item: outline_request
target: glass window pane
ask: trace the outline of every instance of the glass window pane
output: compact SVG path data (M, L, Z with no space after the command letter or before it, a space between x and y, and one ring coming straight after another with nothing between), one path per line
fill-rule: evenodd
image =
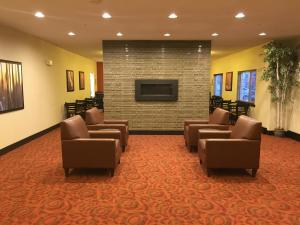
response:
M217 96L222 96L222 75L215 75L214 78L214 95Z
M251 71L250 84L250 102L255 102L255 98L256 86L256 73L254 70L252 73Z
M256 71L245 71L239 73L239 82L238 99L242 101L251 102L255 102L256 81Z

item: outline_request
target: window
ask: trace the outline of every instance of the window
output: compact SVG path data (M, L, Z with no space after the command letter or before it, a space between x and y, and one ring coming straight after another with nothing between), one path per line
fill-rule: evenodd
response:
M91 97L95 97L95 78L93 73L90 73L90 91Z
M252 71L243 71L238 73L238 100L248 102L254 103L255 101L256 82L256 71L254 70Z
M223 74L217 74L215 75L214 76L214 95L216 96L220 96L221 98L222 94L222 88Z

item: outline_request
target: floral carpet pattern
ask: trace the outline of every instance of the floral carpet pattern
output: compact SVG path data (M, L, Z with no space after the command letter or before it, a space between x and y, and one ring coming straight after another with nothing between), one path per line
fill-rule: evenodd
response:
M285 138L279 138L262 135L261 162L256 178L252 178L245 170L215 170L209 179L202 170L196 153L189 153L185 147L183 137L178 135L130 135L128 148L121 158L121 163L117 169L114 177L109 177L106 170L74 170L68 178L64 177L61 159L60 130L56 130L0 157L0 225L7 225L77 225L160 225L231 225L235 224L244 225L300 225L300 142Z

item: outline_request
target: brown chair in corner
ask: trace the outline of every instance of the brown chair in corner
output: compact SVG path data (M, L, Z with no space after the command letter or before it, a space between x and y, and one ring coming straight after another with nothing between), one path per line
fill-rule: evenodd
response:
M86 111L85 114L85 119L87 126L88 130L107 130L116 129L120 131L121 133L121 137L120 141L123 150L124 152L128 142L128 120L103 120L102 116L98 108L94 107L93 108Z
M216 168L235 168L252 169L252 175L254 178L259 167L261 137L261 122L246 116L240 116L237 121L232 131L227 131L199 130L198 152L201 165L209 177L210 175L210 170Z
M74 168L105 168L110 170L112 176L114 175L114 171L120 161L121 151L120 140L120 131L88 131L84 120L78 115L65 120L61 124L61 132L62 154L63 167L65 171L65 175L68 176L69 174L69 169Z
M228 130L229 128L229 112L220 108L216 108L210 117L209 120L185 120L184 123L184 133L185 143L190 151L194 148L197 148L198 142L198 130L201 129L211 129L224 130Z

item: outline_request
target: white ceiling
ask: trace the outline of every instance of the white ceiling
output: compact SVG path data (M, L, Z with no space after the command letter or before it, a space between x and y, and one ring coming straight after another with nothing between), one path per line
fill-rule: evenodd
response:
M207 40L212 39L212 45L215 57L223 56L238 50L260 44L272 39L300 36L300 0L169 0L70 0L0 0L0 23L39 37L78 54L97 60L101 60L101 40ZM105 21L100 15L107 10L114 18ZM241 11L246 14L246 18L239 20L235 19L234 15ZM42 11L47 17L39 19L32 15L37 11ZM176 12L180 18L171 21L167 16L172 12ZM70 30L78 34L72 38L66 35ZM261 32L266 32L268 36L264 37L257 36ZM115 35L119 31L125 34L120 38ZM165 32L172 33L171 37L163 37ZM218 38L210 35L215 32L219 33Z

